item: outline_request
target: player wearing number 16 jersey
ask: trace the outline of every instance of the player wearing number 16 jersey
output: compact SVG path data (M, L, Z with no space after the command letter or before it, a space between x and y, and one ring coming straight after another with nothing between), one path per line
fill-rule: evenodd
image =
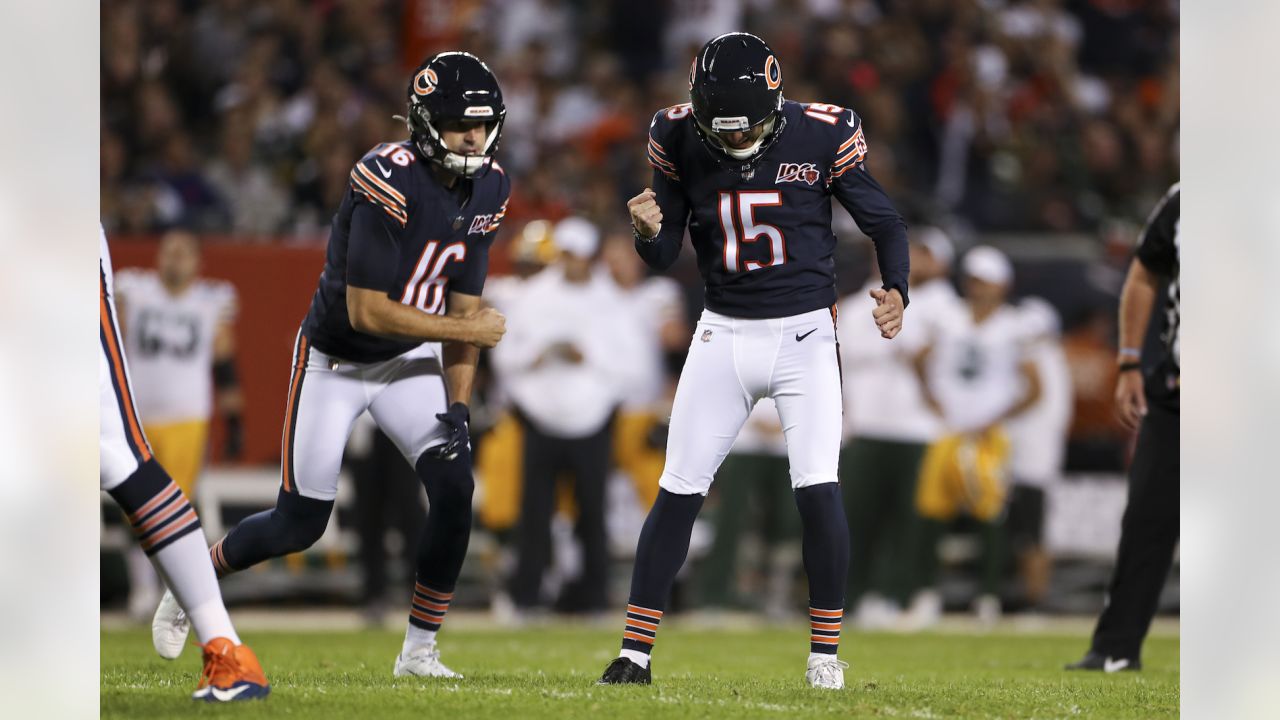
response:
M884 288L871 291L877 302L873 317L885 339L897 335L907 298L908 252L904 222L863 164L868 148L859 117L851 110L824 104L801 104L783 99L780 62L761 38L734 32L709 41L694 60L689 82L691 102L658 112L652 120L646 153L653 168L653 186L628 202L639 253L656 270L673 264L688 229L705 284L705 303L677 389L659 494L639 539L621 653L600 678L602 684L650 682L649 657L673 580L685 559L693 522L716 472L756 401L768 396L775 401L785 434L794 496L804 524L803 556L810 589L810 650L806 679L814 688L843 688L843 663L836 658L848 561L848 530L837 480L842 410L835 330L834 234L831 227L831 198L840 202L875 243Z
M378 145L357 163L333 221L323 274L294 348L282 448L282 481L276 507L243 520L209 551L220 576L311 546L324 532L336 498L339 465L354 420L367 410L419 474L431 503L426 526L420 541L405 643L393 669L396 675L459 677L440 662L435 639L449 605L470 537L473 484L468 430L468 404L480 347L494 347L505 331L505 319L494 309L480 309L489 249L505 212L510 183L494 158L505 115L501 91L490 69L469 53L447 52L430 57L416 71L407 89L409 141ZM166 657L180 653L186 625L167 596L153 625L157 649Z

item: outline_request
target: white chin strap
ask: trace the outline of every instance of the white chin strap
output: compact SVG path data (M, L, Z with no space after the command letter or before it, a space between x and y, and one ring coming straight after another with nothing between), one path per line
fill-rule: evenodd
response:
M748 147L741 149L732 148L725 144L718 134L703 126L703 130L718 143L723 151L732 158L736 160L745 160L749 159L759 152L761 146L772 133L774 129L776 117L772 115L764 124L763 130L757 139Z
M489 160L488 155L463 155L449 151L441 160L441 165L451 172L469 178L474 176Z
M447 170L456 174L471 178L490 162L490 152L497 138L501 123L494 123L494 128L487 134L482 155L465 155L449 151L440 160L441 165ZM433 123L427 122L427 126L429 131L443 147L443 143Z

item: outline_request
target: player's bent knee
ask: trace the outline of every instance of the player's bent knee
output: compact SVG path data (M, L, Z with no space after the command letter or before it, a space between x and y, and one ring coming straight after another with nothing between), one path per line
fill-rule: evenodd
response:
M300 552L309 548L317 542L324 533L334 505L334 501L320 500L282 491L279 495L276 508L273 513L284 531L279 538L281 546L278 550L280 554Z
M707 495L711 485L711 478L694 480L681 477L665 470L659 480L659 487L667 492L678 495Z
M793 490L827 484L834 484L838 483L838 474L796 474L792 473L791 479Z
M415 466L418 476L424 484L432 509L446 510L448 515L457 518L470 516L475 486L470 451L464 450L451 459L443 459L424 452L420 457Z

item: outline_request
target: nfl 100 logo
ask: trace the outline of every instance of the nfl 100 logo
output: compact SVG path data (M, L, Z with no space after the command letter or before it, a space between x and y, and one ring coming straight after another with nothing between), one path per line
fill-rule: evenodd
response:
M780 163L775 183L792 182L798 182L802 181L810 185L815 184L820 178L820 172L814 163Z

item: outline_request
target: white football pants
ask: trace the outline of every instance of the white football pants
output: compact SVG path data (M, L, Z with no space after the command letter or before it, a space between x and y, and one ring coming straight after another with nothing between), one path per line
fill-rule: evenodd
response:
M757 400L768 396L775 401L785 436L793 489L836 481L842 422L842 399L834 320L831 310L821 309L790 317L770 319L739 319L704 310L694 332L689 353L678 383L672 412L665 467L659 486L676 494L706 494L719 467Z
M332 501L336 498L338 476L343 453L355 420L367 409L378 427L389 436L412 466L424 450L447 441L447 430L435 415L446 411L449 403L442 372L439 343L427 343L392 359L374 363L355 363L334 358L310 346L308 339L300 334L296 344L288 397L282 445L282 488L309 498Z

